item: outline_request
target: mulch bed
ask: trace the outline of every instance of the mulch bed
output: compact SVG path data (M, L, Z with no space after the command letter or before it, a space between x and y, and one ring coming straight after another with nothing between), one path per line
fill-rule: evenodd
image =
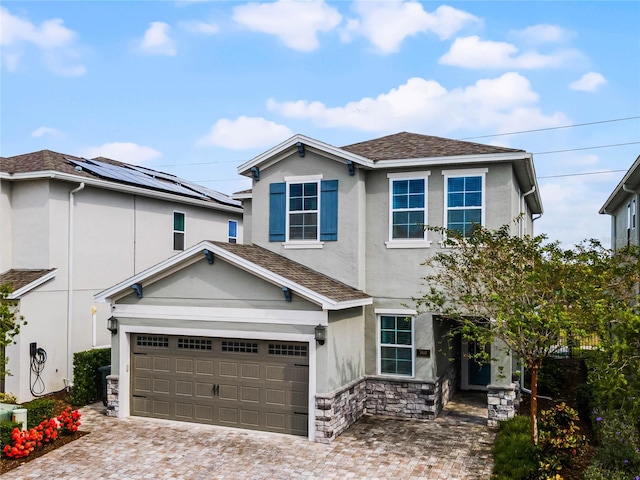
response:
M17 459L12 459L7 457L2 453L0 459L0 475L42 456L66 444L74 441L90 432L79 431L72 434L66 435L60 435L56 440L49 444L45 445L42 449L34 450L28 457ZM75 409L70 400L70 394L64 390L47 395L44 398L54 399L54 415L57 416L69 406Z

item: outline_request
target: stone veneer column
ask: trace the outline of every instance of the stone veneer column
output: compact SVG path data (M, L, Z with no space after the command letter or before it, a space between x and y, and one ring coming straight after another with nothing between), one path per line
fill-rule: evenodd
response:
M316 395L315 441L319 443L329 443L356 421L365 413L366 389L366 382L364 377L349 384L330 394L324 395Z
M119 375L109 375L106 377L107 387L107 408L106 415L112 417L118 417L119 413Z
M518 403L518 388L517 384L513 383L509 386L495 385L488 385L488 392L487 396L488 402L488 426L497 426L499 422L507 420L514 417L516 407Z

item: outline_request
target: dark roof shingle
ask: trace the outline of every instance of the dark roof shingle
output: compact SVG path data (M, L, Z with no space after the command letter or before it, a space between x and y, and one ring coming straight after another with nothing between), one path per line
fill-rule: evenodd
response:
M12 269L0 274L0 284L10 283L13 292L37 280L55 269Z
M438 137L405 132L401 132L367 141L357 143L341 147L342 149L374 161L380 161L396 159L425 158L470 155L523 152L523 150L487 145Z
M213 244L258 266L266 269L328 298L337 302L347 302L351 300L364 300L372 297L363 292L282 256L256 245L234 244L212 241Z

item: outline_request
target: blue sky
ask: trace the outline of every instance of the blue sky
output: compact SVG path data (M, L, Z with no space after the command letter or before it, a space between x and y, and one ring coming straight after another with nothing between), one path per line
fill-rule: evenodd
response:
M567 246L591 236L610 244L610 219L597 212L640 152L640 2L456 2L364 1L246 2L214 1L3 1L1 5L0 155L9 156L45 149L88 157L100 155L163 170L228 194L251 186L236 174L237 166L298 132L337 146L404 131L459 139L540 129L545 131L477 138L473 141L523 149L533 153L545 211L534 228ZM586 123L595 124L568 128L555 128Z

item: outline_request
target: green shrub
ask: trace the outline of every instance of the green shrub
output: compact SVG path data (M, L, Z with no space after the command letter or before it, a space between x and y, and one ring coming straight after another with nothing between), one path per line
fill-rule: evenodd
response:
M578 433L580 429L575 423L579 419L576 411L563 402L548 410L542 410L539 423L539 445L542 450L545 460L558 459L562 465L569 465L572 457L576 456L580 448L586 444L586 437Z
M492 480L520 480L532 474L538 470L538 448L531 443L529 418L525 416L517 416L500 424L493 448L494 470Z
M0 421L0 450L6 445L11 443L12 439L11 434L14 428L21 428L22 425L21 422L5 421Z
M102 397L102 379L98 368L103 366L110 365L111 355L111 348L104 348L74 353L73 357L74 371L74 382L71 393L71 402L77 406L83 406L101 399Z
M612 474L619 472L629 475L640 473L640 435L635 424L637 420L628 414L620 411L601 413L596 419L596 431L599 443L594 455L594 464L598 465L602 470Z
M36 427L42 420L51 418L54 416L53 412L55 403L53 399L37 398L21 405L23 408L27 409L27 428L30 429Z

